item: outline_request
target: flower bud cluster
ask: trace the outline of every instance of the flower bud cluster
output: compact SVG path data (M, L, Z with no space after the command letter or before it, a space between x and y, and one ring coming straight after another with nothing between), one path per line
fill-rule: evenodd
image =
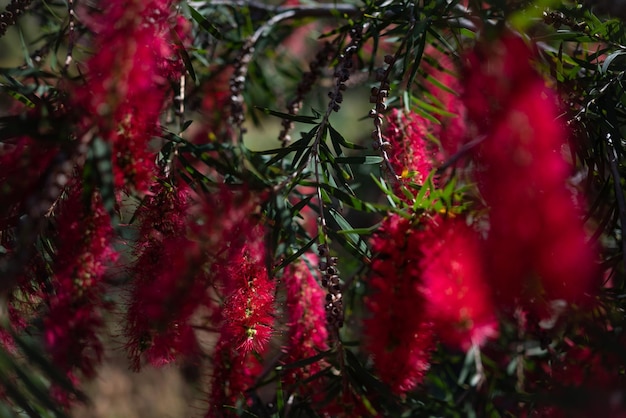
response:
M304 73L296 89L296 95L289 103L287 107L288 113L295 116L301 108L304 98L313 86L322 73L323 68L327 65L332 55L336 49L335 43L325 42L323 47L316 55L309 65L310 70ZM282 126L278 139L284 146L292 140L289 133L293 127L293 122L283 119L281 124Z
M392 150L392 144L384 139L382 131L382 127L384 122L384 116L383 112L387 109L386 100L389 96L391 86L388 78L391 70L396 60L394 56L390 55L386 55L384 61L388 65L387 69L379 68L375 74L376 80L380 83L378 87L372 87L370 94L369 103L374 104L374 108L369 111L369 117L373 119L374 129L371 134L372 144L372 148L378 151L383 158L384 163L383 170L393 179L397 179L397 172L390 161L388 153Z
M549 25L551 25L558 29L563 25L568 26L574 30L585 32L589 32L589 27L584 21L578 22L570 17L566 17L564 13L560 11L556 10L552 10L548 11L544 11L543 14L544 22Z
M17 22L17 18L24 13L25 9L31 4L31 0L11 0L9 4L6 7L5 11L0 13L0 37L2 37L6 32L9 26L13 25Z
M242 93L245 86L247 72L248 66L254 54L255 49L252 43L248 41L242 48L234 63L234 70L229 82L230 94L230 111L229 120L232 125L239 127L242 133L245 132L245 128L241 127L245 119L245 106L243 95Z
M328 107L333 111L338 112L343 101L343 93L347 88L346 83L350 77L353 66L353 59L360 47L362 40L362 34L360 28L355 27L350 30L351 41L339 56L339 62L333 74L336 80L335 88L327 94L330 100Z
M343 326L343 302L340 279L336 265L338 261L336 257L331 257L329 253L329 249L327 244L322 244L318 247L319 261L319 268L322 273L321 285L328 291L325 297L325 307L327 322L335 330Z

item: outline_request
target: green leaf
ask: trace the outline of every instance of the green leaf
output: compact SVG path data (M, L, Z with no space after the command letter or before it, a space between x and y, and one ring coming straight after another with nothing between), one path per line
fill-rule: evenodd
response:
M330 351L325 351L310 357L299 360L288 364L277 366L275 370L279 372L282 371L295 369L302 368L311 364L313 364L323 359L329 355Z
M350 149L352 149L363 150L368 148L346 141L345 139L339 132L335 130L332 126L328 125L328 127L331 139L333 142L339 144L344 147Z
M359 253L364 256L369 257L371 256L369 249L366 244L361 238L358 234L352 233L347 233L343 236L345 236ZM341 230L350 230L354 229L348 221L334 208L329 208L328 213L335 221L338 225Z
M374 164L378 164L382 162L383 158L379 156L351 156L349 157L336 157L335 160L336 163L351 164L365 165Z
M279 117L279 118L301 123L310 124L317 124L318 117L313 116L309 116L293 115L281 112L275 111L270 109L256 106L255 108L263 112L268 115Z
M305 198L301 200L291 208L291 214L294 215L300 212L305 206L309 204L309 202L313 199L314 195L310 195Z
M349 194L342 190L325 183L319 184L314 182L304 181L301 184L305 186L319 187L325 191L330 195L335 198L349 206L357 210L365 212L372 212L374 213L379 212L376 205L366 202L365 202L354 196Z
M378 230L379 226L378 224L368 228L360 228L341 230L337 232L340 234L352 234L365 235L369 235Z
M15 372L20 383L24 385L25 389L47 408L60 414L58 407L51 398L47 389L43 386L41 382L36 382L34 378L31 374L24 371L22 365L13 363L13 371Z
M177 46L177 51L183 62L187 71L194 82L198 81L197 80L194 68L190 58L187 51L179 38L177 33L172 28L171 32L175 35L173 37L174 41Z
M184 132L193 122L193 120L185 120L181 128L181 132Z
M388 186L386 182L382 177L379 179L372 173L370 173L370 177L379 188L386 196L390 202L393 208L401 203L401 199L397 197L392 189Z
M281 262L278 266L273 269L274 274L281 270L291 263L297 259L316 243L318 237L314 237L301 248L296 252Z
M626 54L626 51L622 50L618 50L609 55L604 62L601 68L601 73L606 73L609 68L611 64L614 60L622 55Z
M413 96L412 101L421 109L425 111L437 114L442 116L449 117L457 117L458 115L454 113L446 111L447 110L432 105L425 102Z
M390 397L390 392L388 387L374 376L367 370L364 367L351 350L345 350L346 358L352 376L355 380L355 383L360 383L359 386L364 384L375 392L386 397Z
M417 74L418 70L420 66L422 56L425 48L426 42L426 35L425 33L428 28L430 24L427 20L423 20L417 24L415 29L418 35L412 34L413 37L418 39L417 40L418 45L415 49L414 57L413 58L414 60L410 70L410 73L408 78L407 85L412 85Z
M305 147L300 149L296 152L292 161L291 166L292 170L297 167L297 170L301 168L303 164L307 164L309 160L311 153L312 149L309 145L314 138L317 133L319 126L315 126L315 127L308 132L309 133L304 134L302 138L296 142L302 141Z
M80 401L86 401L87 399L83 393L76 389L70 380L48 360L40 350L33 346L33 344L25 339L25 338L14 333L11 333L14 341L25 355L29 362L35 365L45 373L50 379L60 386L66 391L75 394Z
M30 108L35 108L35 104L27 97L23 94L16 90L6 85L0 85L0 88L6 93L26 106Z
M192 17L200 26L202 28L208 32L214 37L219 40L223 39L222 35L218 28L211 23L203 16L196 10L193 7L189 6L190 12Z

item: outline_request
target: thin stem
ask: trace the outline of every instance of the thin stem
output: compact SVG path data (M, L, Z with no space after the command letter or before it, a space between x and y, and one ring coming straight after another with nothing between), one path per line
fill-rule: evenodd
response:
M67 53L62 73L66 73L73 59L73 51L75 40L75 23L76 23L74 7L74 0L67 0L68 10L68 17L69 21L68 26L68 42Z
M349 4L325 3L312 3L304 5L276 6L266 4L262 2L251 0L214 0L210 2L209 6L220 6L243 7L247 7L251 9L263 11L267 13L272 13L281 14L288 11L296 12L294 17L337 17L342 15L346 15L351 17L363 13L357 6ZM207 2L201 1L189 2L190 6L198 9L207 6Z
M618 156L614 145L609 136L609 161L612 175L614 182L615 191L618 207L618 211L621 227L623 231L626 226L626 198L625 198L621 183L621 177L619 173L618 162ZM622 254L624 267L626 270L626 239L624 239L622 232L621 240L622 242Z
M261 25L246 41L243 47L236 66L236 70L233 74L230 85L233 92L231 100L231 121L239 128L241 132L245 132L241 127L244 121L243 108L244 99L242 93L248 73L248 66L254 55L256 45L261 37L265 36L271 31L274 26L283 21L291 19L310 17L339 17L343 16L352 17L361 13L361 10L352 5L335 5L325 4L303 5L288 7L272 7L252 2L212 2L211 5L223 5L256 7L268 12L278 13Z

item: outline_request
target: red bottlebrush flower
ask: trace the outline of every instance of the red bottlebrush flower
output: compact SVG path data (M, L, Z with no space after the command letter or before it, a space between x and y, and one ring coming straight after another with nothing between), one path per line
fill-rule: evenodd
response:
M566 184L570 168L560 153L566 141L566 130L556 119L558 115L555 96L528 64L530 54L520 38L509 37L493 46L493 55L488 54L483 62L476 53L470 57L471 68L465 100L474 124L486 138L476 150L475 157L482 169L479 175L479 187L490 209L489 216L490 228L485 250L488 273L495 296L505 308L516 299L533 306L540 311L545 311L545 300L562 299L576 303L597 284L598 273L594 261L594 252L587 244L579 210Z
M417 114L413 113L405 113L394 108L388 120L389 124L385 132L385 137L392 147L389 152L391 163L396 173L401 175L403 179L423 184L432 169L433 156L428 143L427 135L431 127L431 122Z
M94 49L98 52L87 61L88 73L86 85L77 86L74 96L75 107L85 109L84 131L88 132L94 125L98 127L100 135L112 144L115 181L117 187L131 186L140 191L147 192L155 173L154 154L148 147L149 139L158 134L159 118L165 100L168 87L166 78L182 75L182 66L172 59L176 54L175 41L172 37L177 31L180 38L184 29L179 23L170 21L170 9L172 2L168 0L130 1L116 1L107 2L102 13L91 19L90 25L96 34Z
M103 325L100 310L103 306L101 282L107 263L116 259L116 254L110 247L112 232L109 217L97 196L83 196L83 190L77 183L69 188L69 196L63 204L57 221L58 243L54 268L53 288L54 294L49 297L49 311L44 320L44 333L45 341L56 364L69 372L75 367L88 377L93 376L95 372L95 365L100 361L102 346L96 331Z
M210 407L207 417L218 417L235 416L235 411L224 406L233 406L246 397L245 393L252 385L261 368L258 358L266 350L273 331L275 291L275 284L268 275L265 261L264 230L251 215L258 202L256 197L246 192L236 193L224 188L208 199L209 203L204 209L201 220L204 230L198 229L197 234L203 234L215 260L212 268L218 292L225 295L223 307L218 316L221 323L219 328L220 336L214 356L214 366L209 403Z
M262 371L262 366L255 354L234 349L229 340L219 339L213 359L214 364L209 402L209 409L205 417L210 418L235 417L239 416L234 407L240 403L245 403L247 396L246 392L253 385L255 377Z
M489 127L498 120L499 113L507 110L510 104L515 102L518 94L524 92L529 83L534 84L541 80L531 67L530 62L533 57L532 51L525 45L521 38L508 34L499 42L480 44L469 54L465 58L466 71L463 77L464 83L462 96L469 120L483 133Z
M142 355L153 365L158 366L172 362L179 354L188 355L195 355L198 346L188 320L199 306L211 305L206 289L209 281L203 269L204 257L199 243L187 238L187 211L189 207L189 191L183 185L175 188L166 183L160 183L153 196L149 197L139 211L138 217L141 224L136 252L138 257L130 273L134 279L127 315L126 333L129 339L127 350L134 369L140 369L140 359Z
M365 302L371 317L364 322L364 333L366 337L366 347L373 356L375 368L380 378L390 386L395 393L402 394L413 389L422 382L426 372L429 368L430 354L434 347L432 323L426 315L426 302L419 289L421 278L421 241L422 233L409 220L393 214L384 221L378 233L372 240L372 249L376 256L372 262L372 275L368 282L372 292Z
M230 188L224 184L220 189L208 196L203 196L203 203L194 208L192 212L195 222L192 226L192 236L203 243L206 247L211 249L216 260L223 261L230 255L238 252L248 243L254 242L254 247L260 247L255 241L262 240L264 232L261 228L257 228L258 220L257 214L259 205L262 200L262 196L255 195L244 189L240 190ZM232 293L233 288L229 287L230 281L226 280L221 282L226 288L226 294ZM254 249L255 257L259 256L260 249Z
M289 364L296 361L312 357L328 349L327 341L328 337L328 331L325 325L326 315L324 307L326 293L318 283L304 259L286 268L283 278L286 288L286 311L289 329L287 345L284 349L285 354L284 363ZM316 362L300 369L290 369L284 377L285 384L290 385L300 382L321 370L320 363ZM312 254L308 257L312 265L317 265L317 257Z
M135 281L128 309L126 334L129 338L128 349L134 369L140 369L140 355L145 354L152 365L163 365L175 360L178 354L189 355L194 354L197 348L193 339L189 337L188 321L197 308L210 303L207 292L208 280L203 269L203 258L198 244L181 237L169 237L166 241L159 243L152 243L141 255L134 266L132 273ZM159 358L159 352L165 355Z
M261 352L265 349L273 331L272 325L274 320L274 282L269 279L265 265L264 252L261 247L262 241L257 240L239 251L234 252L228 259L225 272L231 291L226 298L222 312L223 323L222 334L224 341L230 342L232 347L245 353L252 351ZM254 236L258 237L262 232L258 228L251 231Z
M467 349L472 345L482 345L488 337L497 335L497 323L490 297L490 289L486 286L481 256L481 241L477 233L470 228L462 219L442 218L431 224L422 240L421 251L424 255L421 263L423 283L422 287L427 306L428 316L433 319L437 333L444 342Z

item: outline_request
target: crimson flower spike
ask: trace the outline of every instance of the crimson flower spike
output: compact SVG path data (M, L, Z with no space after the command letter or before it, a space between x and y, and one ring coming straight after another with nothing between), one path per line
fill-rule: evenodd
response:
M577 205L566 182L573 169L563 156L562 149L566 146L568 134L562 122L557 119L560 114L556 95L530 65L534 55L520 37L507 33L501 40L480 45L466 57L466 78L464 100L474 132L487 137L473 151L473 157L479 168L476 176L479 188L489 208L489 231L484 250L487 276L495 297L503 309L514 306L517 301L540 316L547 314L550 301L561 300L571 303L581 303L598 288L600 277L594 249L586 243L586 234L582 224L581 204Z

